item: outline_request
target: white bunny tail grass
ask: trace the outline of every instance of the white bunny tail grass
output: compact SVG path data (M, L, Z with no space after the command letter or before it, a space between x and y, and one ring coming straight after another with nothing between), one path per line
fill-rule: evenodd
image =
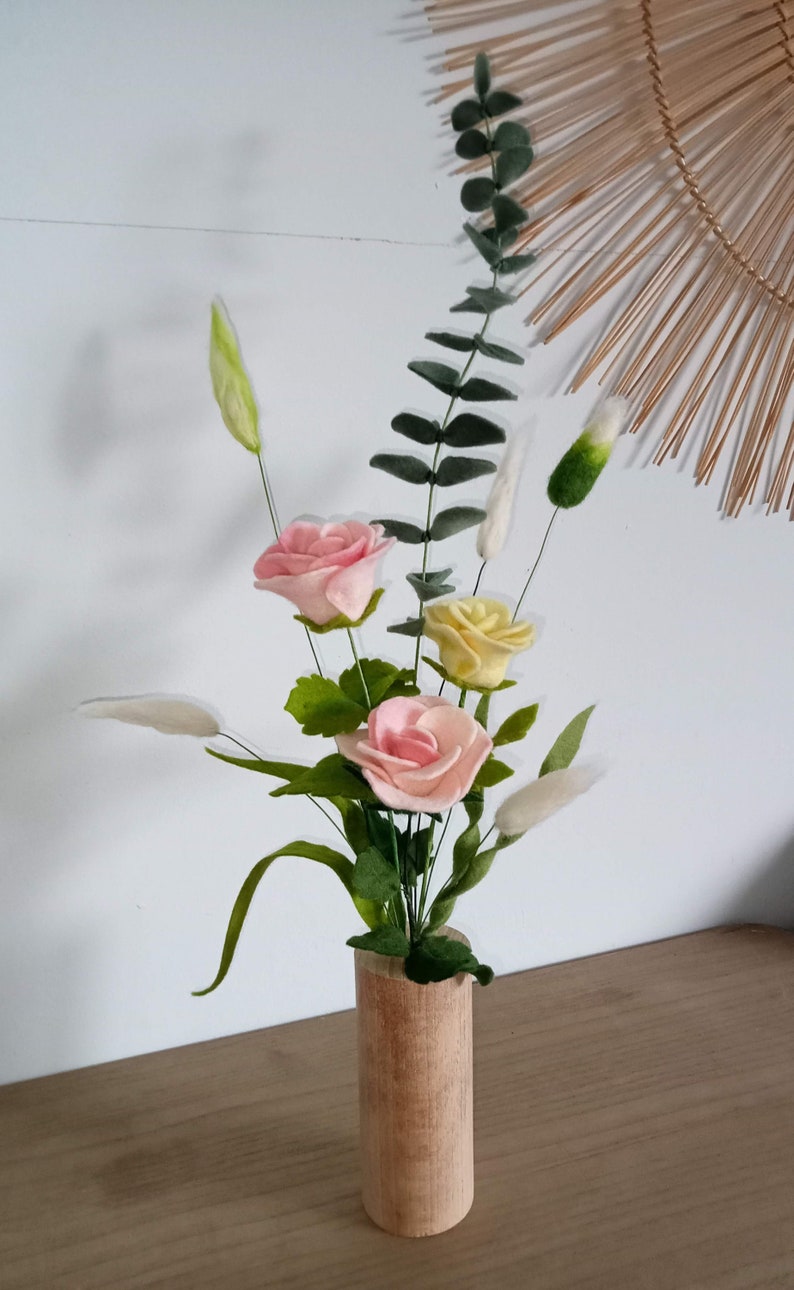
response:
M500 804L495 814L495 826L503 836L510 837L520 836L556 812L590 788L599 776L592 768L581 766L565 768L550 772L526 785L509 796Z
M82 715L94 718L110 718L128 723L152 728L164 734L188 735L200 738L211 738L222 732L219 720L213 712L195 702L173 696L142 695L125 697L87 700L76 709Z
M526 431L520 431L513 434L509 440L496 473L486 505L486 516L478 530L476 543L477 553L483 561L491 560L501 553L507 539L512 515L515 493L520 478L527 447L528 436Z

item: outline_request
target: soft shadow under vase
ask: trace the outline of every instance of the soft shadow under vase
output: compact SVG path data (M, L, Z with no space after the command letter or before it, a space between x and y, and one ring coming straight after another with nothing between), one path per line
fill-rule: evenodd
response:
M359 1073L362 1197L365 1211L378 1226L395 1235L416 1237L437 1234L458 1224L470 1210L473 1193L472 977L465 973L439 983L419 985L405 978L403 960L357 949L355 956Z

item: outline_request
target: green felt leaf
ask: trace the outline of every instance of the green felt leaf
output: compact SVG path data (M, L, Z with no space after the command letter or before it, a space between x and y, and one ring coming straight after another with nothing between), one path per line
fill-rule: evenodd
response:
M475 341L473 337L445 331L431 331L425 334L426 339L450 349L462 352L471 352L475 347Z
M484 968L486 982L493 977L492 970L480 964L467 945L448 936L425 933L411 949L406 959L405 972L408 979L421 984L442 981L463 972L470 972L475 975Z
M524 356L514 350L478 336L475 341L477 350L485 357L521 366L525 361Z
M506 231L515 229L526 223L529 217L527 211L517 202L512 198L503 194L498 194L493 197L490 204L494 217L495 227L500 234Z
M370 843L384 855L394 860L398 843L397 832L383 805L364 808L366 824Z
M454 683L444 667L430 656L422 655L422 659L427 665L447 682Z
M513 273L520 272L530 267L536 263L536 258L535 254L530 252L504 257L499 264L499 273Z
M316 634L325 634L334 630L358 627L373 614L385 590L384 588L376 588L363 614L357 620L352 620L341 613L322 625L315 624L311 619L299 614L294 615L295 619Z
M470 794L462 801L468 818L468 824L458 837L454 845L452 867L453 879L458 879L464 874L480 845L480 835L479 822L482 816L484 808L484 800L481 794Z
M486 312L492 313L501 308L511 305L516 302L516 297L495 287L486 288L471 286L466 288L468 295L479 303Z
M204 989L192 992L197 996L203 996L215 990L225 977L232 962L246 916L259 883L273 862L280 857L289 856L310 859L328 867L339 877L368 926L374 929L385 922L385 913L381 907L354 894L352 882L354 869L351 861L340 853L326 846L299 840L268 854L254 866L242 886L233 907L227 930L218 971L212 984Z
M485 109L490 117L494 117L521 106L523 100L513 93L503 90L495 90L488 95L485 102Z
M285 780L290 781L306 771L307 767L300 764L231 756L206 747L205 751L211 756L230 764Z
M225 308L219 300L211 306L211 328L209 362L213 392L226 427L237 441L250 452L257 454L262 450L258 427L258 411L252 388L244 366L236 334Z
M504 250L514 244L518 237L518 227L510 226L498 231L495 228L492 230L499 245Z
M503 762L490 755L478 772L472 786L476 790L481 790L494 786L514 774L514 770Z
M518 394L497 383L481 377L473 377L465 381L458 391L459 397L465 401L489 402L496 401L517 400Z
M372 708L389 698L419 693L413 681L413 670L409 668L402 669L385 660L362 658L359 666L355 664L341 673L339 677L339 686L350 700L366 709ZM368 704L361 678L362 672L369 697Z
M553 745L542 764L539 773L539 778L553 771L565 768L570 765L579 749L584 732L595 705L591 705L575 716L562 732Z
M491 697L491 691L482 692L475 709L475 719L487 730Z
M494 746L501 746L522 740L526 735L536 720L539 705L536 703L517 710L502 723L493 737Z
M329 798L341 797L367 803L376 803L378 799L374 793L359 775L347 766L340 754L336 753L324 758L314 767L308 768L304 774L274 790L269 794L274 797L309 794L316 797Z
M511 121L504 121L498 125L493 135L493 145L495 149L501 150L509 148L525 146L529 145L531 141L529 132L524 126L517 122Z
M426 484L432 477L432 472L429 465L417 457L406 454L398 454L380 453L372 456L369 463L371 467L382 470L387 473L404 481L416 484Z
M405 849L403 863L405 880L409 886L414 886L418 879L424 872L429 859L434 825L415 831L407 841Z
M456 392L460 376L459 371L449 365L429 360L414 360L407 364L409 370L415 373L446 394L451 395Z
M349 699L336 683L328 678L315 675L300 678L290 693L285 708L301 725L304 734L330 736L341 733L348 733L358 728L366 718L366 709Z
M494 195L497 191L493 180L489 178L478 176L466 180L462 186L460 196L461 203L465 210L473 213L480 212L488 208Z
M393 863L374 847L368 847L357 856L353 874L353 888L358 895L364 898L380 902L387 902L400 888L399 874Z
M532 163L534 156L532 146L522 145L507 148L500 152L496 160L495 167L497 183L502 187L507 187L527 171Z
M468 160L478 158L488 153L489 147L486 135L476 128L469 128L459 135L455 145L455 153L462 158Z
M346 943L351 947L374 952L387 956L406 957L410 950L410 943L404 932L393 926L381 926L370 932L348 938Z
M394 417L391 422L391 428L396 432L416 442L424 444L431 444L437 441L440 435L440 427L439 423L409 412L402 412Z
M415 591L422 604L454 591L454 584L430 582L420 574L410 573L405 577Z
M381 519L376 522L382 525L387 536L395 537L400 542L414 545L423 544L425 537L425 531L412 523L391 519Z
M456 902L454 897L444 897L439 895L430 907L425 926L425 930L431 933L443 926L448 924L454 910Z
M412 637L419 637L422 633L423 621L420 617L413 619L409 619L402 623L394 624L387 627L387 631L391 633Z
M463 224L463 229L476 249L491 267L495 266L500 260L500 248L482 232L468 222Z
M454 130L460 132L476 125L486 115L483 107L476 99L466 99L455 105L451 113L451 123Z
M430 534L433 541L443 540L457 533L482 522L485 517L485 511L479 508L463 506L449 508L438 513L431 524Z
M485 475L494 473L496 469L496 464L484 458L470 457L461 457L451 456L442 460L435 473L435 480L438 485L444 487L458 484Z
M451 448L464 448L504 443L507 437L504 429L491 420L476 413L464 412L455 417L444 430L442 441Z
M484 51L479 51L475 58L473 76L474 87L479 99L485 99L489 92L491 87L491 75L490 64L488 56Z
M340 813L343 830L346 838L355 855L367 848L369 844L369 835L366 825L364 808L356 801L340 797L333 797L328 800Z
M470 313L482 315L488 314L489 310L471 296L467 296L465 300L461 301L450 307L449 313Z

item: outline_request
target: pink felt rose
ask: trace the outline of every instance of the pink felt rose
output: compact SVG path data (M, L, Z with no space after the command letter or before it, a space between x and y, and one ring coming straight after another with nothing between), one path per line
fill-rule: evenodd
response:
M279 539L260 556L254 567L257 588L269 590L290 600L303 616L320 626L341 614L354 621L362 616L373 594L377 563L395 542L393 538L383 540L383 527L377 524L369 525L354 520L319 524L299 520L291 523L281 533Z
M467 712L436 696L388 698L369 714L368 729L336 736L337 745L343 756L362 767L366 779L381 802L392 809L431 812L443 811L464 797L493 746L492 740L482 726Z

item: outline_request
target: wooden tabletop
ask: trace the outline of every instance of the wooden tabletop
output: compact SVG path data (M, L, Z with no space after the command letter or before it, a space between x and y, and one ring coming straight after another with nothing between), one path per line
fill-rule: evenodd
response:
M359 1204L356 1132L356 1078L353 1013L338 1014L0 1088L0 1284L4 1290L124 1290L134 1287L235 1290L398 1290L788 1290L794 1288L794 934L766 927L715 930L505 977L475 992L476 1194L473 1210L457 1230L418 1242L387 1236L369 1223Z

